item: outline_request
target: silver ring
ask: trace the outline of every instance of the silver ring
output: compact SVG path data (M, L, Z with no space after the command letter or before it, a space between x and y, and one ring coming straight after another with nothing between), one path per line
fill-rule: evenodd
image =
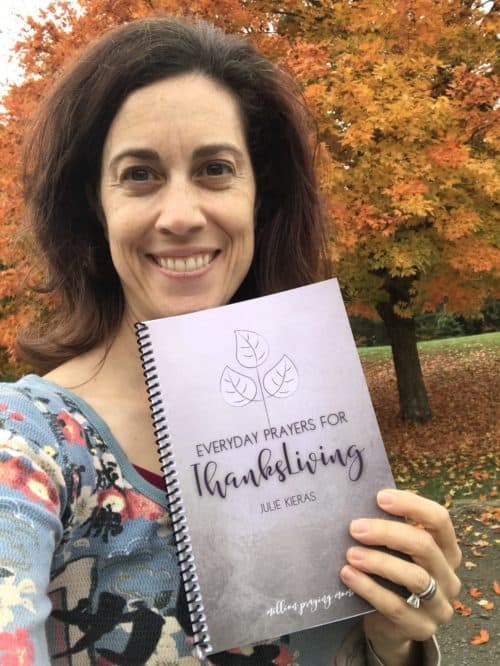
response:
M422 600L427 601L433 598L437 590L437 584L434 578L430 576L429 584L426 590L422 594L413 593L407 598L406 603L412 607L418 609Z

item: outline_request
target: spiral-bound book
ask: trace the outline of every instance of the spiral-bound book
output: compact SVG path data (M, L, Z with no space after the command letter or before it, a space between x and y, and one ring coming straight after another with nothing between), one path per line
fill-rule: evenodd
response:
M336 279L222 307L136 324L180 562L198 655L207 655L366 613L372 608L344 586L339 577L347 548L353 544L348 532L349 521L357 517L387 516L376 507L376 491L395 486Z

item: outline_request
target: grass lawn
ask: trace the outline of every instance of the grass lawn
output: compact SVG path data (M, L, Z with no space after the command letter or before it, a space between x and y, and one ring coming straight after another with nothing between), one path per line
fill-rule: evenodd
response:
M482 348L500 349L500 332L493 332L477 335L465 336L424 341L418 342L418 346L419 352L424 353L455 351ZM390 346L380 346L376 347L358 347L358 353L362 359L387 359L391 358L391 350Z

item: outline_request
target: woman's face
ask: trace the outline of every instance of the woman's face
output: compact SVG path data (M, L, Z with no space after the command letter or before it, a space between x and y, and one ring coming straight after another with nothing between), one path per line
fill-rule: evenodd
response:
M100 184L100 197L112 259L122 284L126 303L126 314L136 320L146 320L204 309L225 304L230 300L248 272L254 252L254 221L255 181L237 100L227 90L215 82L198 74L189 74L159 81L130 94L113 120L104 145Z

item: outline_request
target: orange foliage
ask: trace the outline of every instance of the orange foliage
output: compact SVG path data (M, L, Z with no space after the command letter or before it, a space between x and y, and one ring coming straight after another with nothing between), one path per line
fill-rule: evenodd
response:
M467 311L477 309L488 292L498 293L497 213L495 203L500 183L495 163L498 140L498 77L489 63L495 62L497 48L498 12L485 13L473 3L394 0L384 4L367 1L327 3L319 0L309 7L304 2L288 0L279 11L272 2L256 3L275 13L279 28L295 45L308 40L329 51L328 72L306 78L305 93L318 118L323 145L329 150L330 167L322 155L321 174L332 225L332 258L347 295L372 307L385 299L392 280L414 277L406 296L405 313L409 316L447 301L449 310Z
M289 70L296 80L307 84L311 80L315 82L318 77L322 77L328 73L328 47L320 44L312 44L302 40L298 40L294 43L293 48L288 49L284 57Z
M461 145L457 139L454 137L440 142L430 148L428 153L432 161L439 167L452 168L456 168L468 158L468 151L465 146Z

